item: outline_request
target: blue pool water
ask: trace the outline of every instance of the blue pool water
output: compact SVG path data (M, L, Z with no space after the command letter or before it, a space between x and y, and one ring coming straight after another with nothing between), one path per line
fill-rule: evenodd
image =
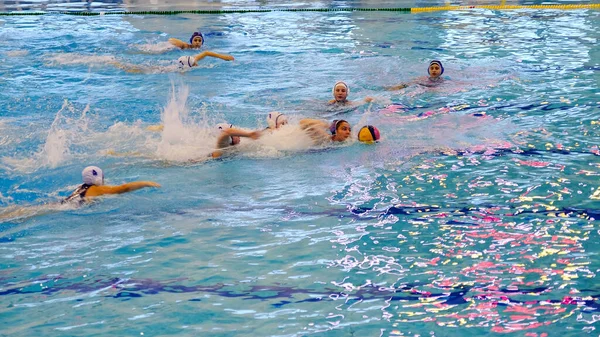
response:
M3 322L1 335L136 336L475 336L483 335L548 336L597 335L600 316L599 260L600 140L600 12L591 10L532 10L492 11L480 9L416 14L381 12L280 12L208 15L79 17L58 14L0 17L0 313ZM370 146L353 141L329 147L315 147L295 126L304 117L348 120L356 130L365 123L376 125L382 132L382 142ZM89 164L103 167L108 185L148 179L163 185L97 201L81 208L54 205L80 184L81 170ZM266 127L266 113L277 110L289 115L291 126L255 141L243 140L237 153L222 160L206 160L215 143L214 125L225 121L249 130ZM184 39L199 28L207 38L204 49L235 56L233 63L206 57L195 69L179 73L172 61L194 52L169 49L168 37ZM435 88L413 86L394 92L384 88L425 75L430 59L442 59L448 81ZM349 110L327 107L333 82L347 81L352 101L374 96L375 101ZM113 64L139 67L143 73L129 73ZM164 132L147 131L148 125L165 124Z

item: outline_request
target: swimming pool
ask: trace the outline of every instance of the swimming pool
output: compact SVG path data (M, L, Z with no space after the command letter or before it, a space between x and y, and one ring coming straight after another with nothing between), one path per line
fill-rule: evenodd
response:
M82 17L56 14L0 18L0 212L29 206L35 216L14 217L0 221L0 298L4 335L285 336L476 336L512 332L516 336L596 335L599 317L598 258L600 103L598 94L600 11L587 10L465 10L415 14L380 12L280 12L208 15ZM266 127L265 114L274 110L286 113L294 125L300 117L345 118L355 127L369 122L381 129L383 141L371 146L356 142L325 148L314 148L292 133L246 143L240 153L222 160L189 163L214 147L213 125L225 121L249 129ZM109 185L136 180L155 180L163 186L108 198L78 209L37 206L67 196L80 182L80 171L89 164L103 167ZM233 63L207 58L195 69L181 73L172 69L172 61L191 52L171 50L165 42L170 37L185 39L198 28L206 35L205 49L235 55ZM436 89L413 86L396 92L383 89L424 74L430 59L442 59L449 81ZM345 80L351 88L350 100L374 96L376 102L348 110L326 107L336 80ZM113 61L143 66L146 73L131 74L113 66ZM164 122L165 132L149 132L146 127Z

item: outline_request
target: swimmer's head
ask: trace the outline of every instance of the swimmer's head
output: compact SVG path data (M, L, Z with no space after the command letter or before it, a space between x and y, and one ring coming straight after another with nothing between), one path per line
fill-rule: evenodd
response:
M101 169L95 166L87 166L82 172L82 179L84 184L100 186L104 184L104 177L103 173Z
M216 125L217 131L220 132L233 128L233 125L228 123L220 123ZM239 144L241 140L239 136L230 136L229 144L233 146Z
M432 60L429 65L428 69L428 73L432 78L436 78L440 76L444 73L444 69L442 64L441 61L436 60Z
M380 137L380 133L378 129L374 126L370 125L366 125L361 128L358 133L358 140L363 143L372 144L379 141Z
M344 82L343 81L339 81L334 84L332 91L333 96L336 102L345 102L349 93L349 89L348 85Z
M215 126L216 128L219 132L222 131L232 128L233 128L233 125L228 123L220 123Z
M332 135L332 140L341 142L346 140L351 134L351 127L349 123L347 121L343 120L334 120L331 125L329 129L333 136Z
M267 122L270 129L276 129L288 123L287 118L285 115L279 112L273 111L275 112L270 112L267 116Z
M193 33L190 39L190 44L195 48L199 48L203 45L204 39L202 33L199 31Z

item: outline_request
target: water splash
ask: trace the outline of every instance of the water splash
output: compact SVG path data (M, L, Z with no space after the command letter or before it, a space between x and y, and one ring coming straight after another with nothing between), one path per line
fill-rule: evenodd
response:
M78 113L69 101L65 100L61 109L57 112L48 132L45 140L39 151L25 158L3 158L3 162L17 171L28 173L33 172L40 168L45 167L54 168L69 160L71 156L70 145L77 142L79 138L83 136L88 127L86 116L89 106L85 107L79 118L69 117L67 112L72 115Z
M177 48L177 47L168 42L164 41L156 44L149 43L145 44L135 44L130 46L134 48L135 48L142 52L142 53L149 54L159 54L167 52Z
M113 64L117 62L117 60L114 56L106 55L88 55L77 53L57 53L47 58L48 62L50 62L50 65L78 65L82 64L87 65L102 65Z

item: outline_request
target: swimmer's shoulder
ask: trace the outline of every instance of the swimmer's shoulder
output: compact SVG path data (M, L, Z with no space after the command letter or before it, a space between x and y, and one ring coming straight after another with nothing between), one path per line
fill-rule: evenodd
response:
M190 49L191 47L191 45L179 39L175 38L169 38L168 42L177 47L181 49Z

